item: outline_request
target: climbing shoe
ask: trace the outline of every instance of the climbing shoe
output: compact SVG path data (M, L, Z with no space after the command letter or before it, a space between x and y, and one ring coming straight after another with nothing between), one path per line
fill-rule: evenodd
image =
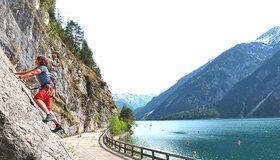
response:
M64 129L59 125L60 126L56 126L54 130L50 130L55 133Z
M47 122L55 120L54 116L50 115L46 115L48 116L44 119L43 120L44 123L48 123Z

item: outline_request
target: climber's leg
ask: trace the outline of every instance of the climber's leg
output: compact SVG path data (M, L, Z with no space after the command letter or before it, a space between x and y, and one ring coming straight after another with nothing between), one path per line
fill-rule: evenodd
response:
M54 130L51 131L56 132L57 132L61 130L62 130L62 128L60 124L57 120L55 115L52 110L52 97L47 98L49 99L44 100L44 102L46 105L46 106L51 114L54 118L54 120L53 121L56 126Z
M54 117L52 113L50 112L49 99L51 99L51 97L47 94L48 88L44 88L42 89L34 96L34 100L39 107L47 114L47 116L43 121L43 122L47 122L55 120L54 119Z

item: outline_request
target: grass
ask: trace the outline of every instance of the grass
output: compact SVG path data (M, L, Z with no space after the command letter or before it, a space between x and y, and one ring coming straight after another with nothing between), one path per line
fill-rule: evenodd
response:
M58 94L54 97L53 97L56 103L58 103L62 106L66 105L65 104L65 102L61 99L59 95Z
M77 122L74 117L71 113L64 110L59 107L56 103L52 103L52 110L55 112L60 114L65 117L70 121L71 125L76 125L77 123Z

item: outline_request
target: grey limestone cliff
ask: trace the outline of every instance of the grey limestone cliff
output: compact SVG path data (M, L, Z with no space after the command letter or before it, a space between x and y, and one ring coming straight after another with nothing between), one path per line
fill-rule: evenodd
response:
M114 103L111 93L106 83L89 68L78 60L68 49L56 33L52 30L48 10L44 6L46 1L32 0L16 0L12 1L6 0L0 0L0 44L5 54L9 59L17 70L34 69L34 59L39 55L45 55L50 59L51 63L50 72L57 88L58 95L54 99L53 104L53 108L57 115L60 121L62 121L65 128L64 134L71 135L77 132L91 131L99 127L105 127L107 126L110 115L117 113L117 108ZM30 88L36 87L37 83L35 79L31 79L25 80L25 84ZM35 94L36 90L31 93Z
M107 127L110 115L117 113L117 108L114 102L110 91L106 83L93 71L78 60L62 41L58 35L52 30L51 25L48 7L49 2L56 2L49 0L0 0L0 46L1 50L0 57L0 79L1 83L0 100L0 160L26 159L30 160L35 159L68 159L69 157L59 139L59 136L51 132L49 126L41 122L44 115L32 101L33 95L38 91L28 89L39 86L35 78L26 79L19 81L9 72L8 68L16 68L17 71L31 69L35 68L34 61L38 55L45 55L50 59L51 63L50 71L56 86L58 95L53 99L53 109L59 121L61 121L65 130L60 135L72 135L78 132L92 131L99 127Z
M41 112L32 100L32 96L29 90L22 81L18 80L13 74L9 73L9 67L13 67L9 60L3 52L3 51L0 47L0 91L0 147L0 160L28 160L43 159L47 160L56 159L71 159L68 154L60 140L59 136L51 132L49 126L42 122L43 115Z

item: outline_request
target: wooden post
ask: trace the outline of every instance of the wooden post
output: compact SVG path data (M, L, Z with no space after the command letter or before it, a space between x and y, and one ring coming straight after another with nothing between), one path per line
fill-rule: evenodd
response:
M131 157L133 157L133 155L134 147L132 145L131 153Z
M169 154L166 154L166 160L169 160Z
M152 160L156 159L155 158L155 155L153 150L152 152Z
M124 144L124 153L126 153L126 144Z
M121 149L121 144L119 142L118 148L119 146L119 153Z
M141 159L143 159L143 148L141 148Z

